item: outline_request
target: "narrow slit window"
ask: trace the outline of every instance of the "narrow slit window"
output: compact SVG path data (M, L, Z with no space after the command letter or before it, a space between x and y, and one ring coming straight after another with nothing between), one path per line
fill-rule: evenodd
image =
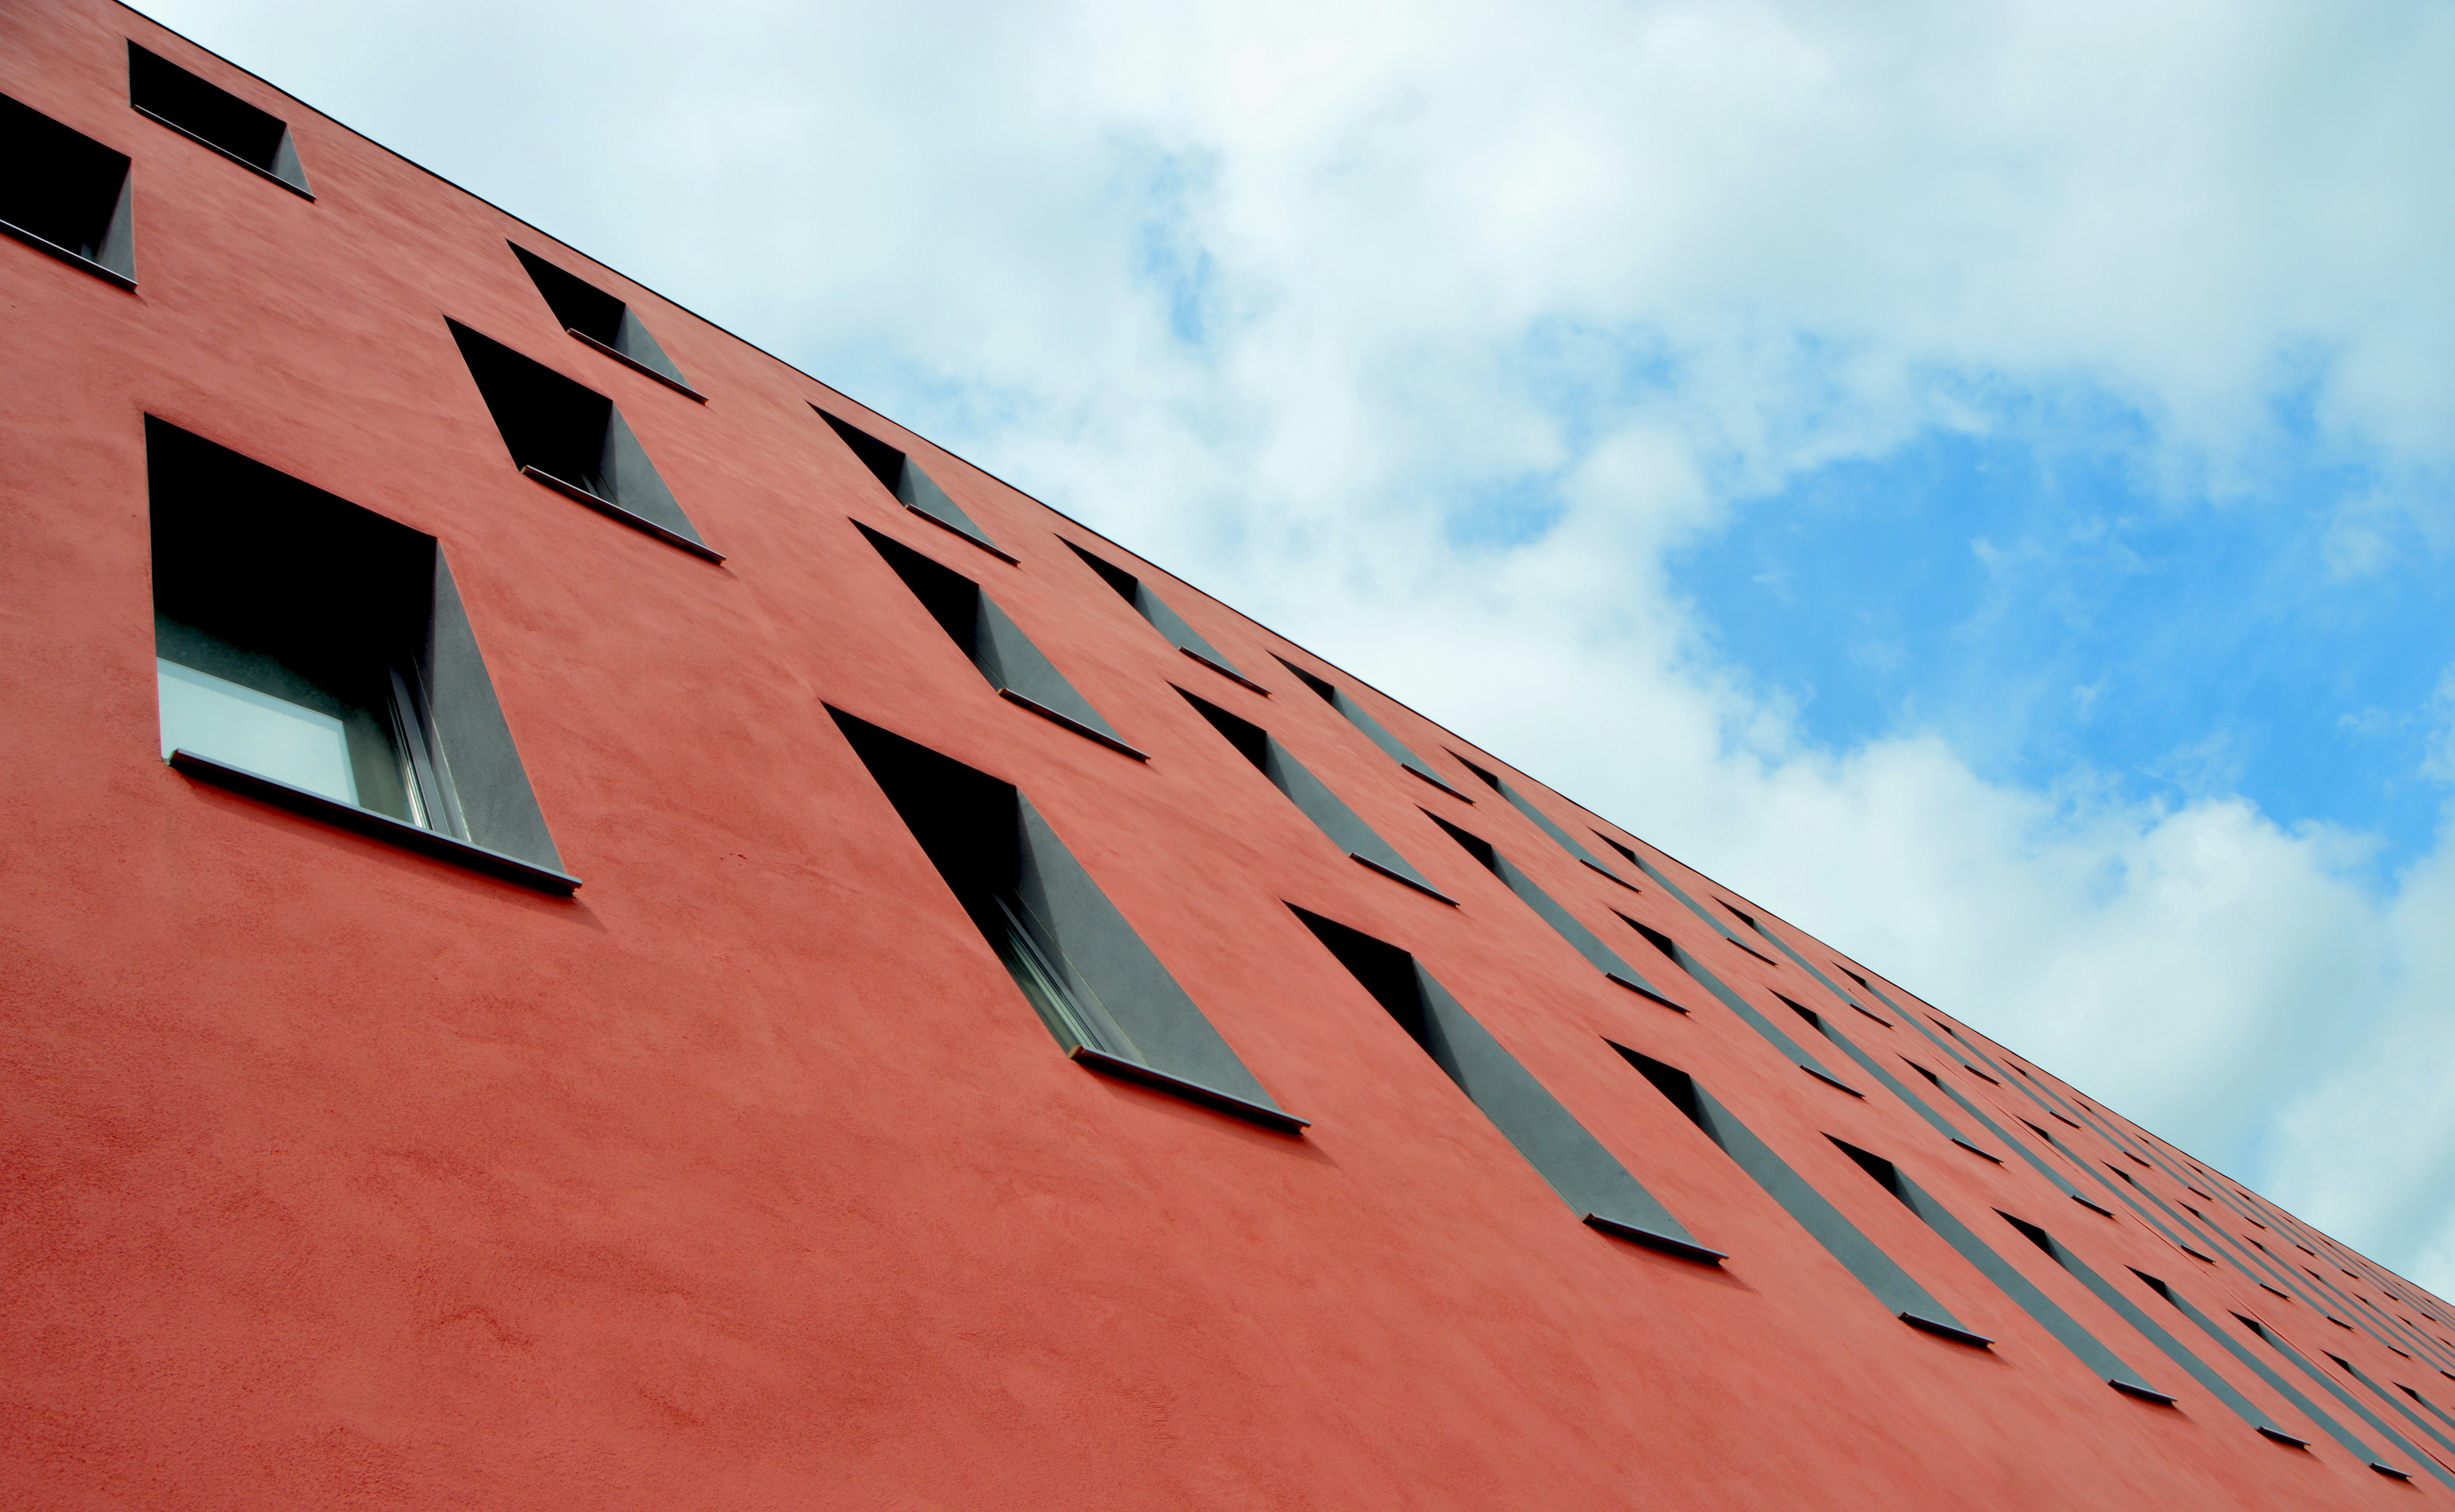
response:
M128 290L135 287L132 221L132 177L129 157L8 96L0 94L0 159L9 163L9 172L0 178L0 229L18 240Z
M1239 684L1266 696L1270 692L1240 672L1147 585L1135 576L1067 539L1064 544L1182 654Z
M1660 992L1633 966L1630 964L1490 843L1426 811L1428 816L1471 857L1496 877L1513 894L1610 979L1674 1011L1686 1013L1687 1008Z
M526 476L614 518L706 559L720 563L724 556L706 546L619 411L609 398L453 320L447 324L517 468Z
M1915 1327L1982 1348L1992 1341L1970 1330L1688 1073L1613 1041L1606 1041L1811 1236L1891 1314Z
M131 41L128 50L131 104L135 110L224 156L308 198L313 198L287 123L214 84Z
M1430 764L1402 742L1343 689L1278 655L1273 657L1411 775L1461 798L1467 797L1430 770Z
M901 504L915 514L955 534L1012 565L1019 559L997 545L907 454L814 405L813 409L883 487Z
M2123 1393L2168 1405L2175 1399L2155 1387L2055 1302L2032 1281L1890 1160L1836 1139L1830 1141L1893 1196L2101 1380Z
M1065 1053L1090 1069L1158 1088L1290 1133L1307 1125L1278 1105L1075 858L1035 807L1015 787L849 715L828 711L885 796L1031 1007Z
M1690 1259L1717 1262L1726 1256L1702 1245L1409 953L1353 929L1289 905L1307 928L1586 1223L1603 1232Z
M1624 914L1615 915L1683 973L1738 1016L1740 1019L1793 1063L1815 1078L1854 1097L1864 1097L1862 1092L1830 1073L1829 1069L1762 1012L1723 980L1711 968L1669 936Z
M1452 750L1450 754L1497 795L1526 816L1565 851L1585 866L1631 891L1638 891L1635 885L1598 859L1548 816L1496 774L1460 756Z
M856 526L999 696L1073 732L1141 761L1146 754L1127 744L979 585L924 554L855 522Z
M627 302L513 243L509 245L554 315L572 337L694 399L704 403L704 397L692 387Z
M1455 901L1438 891L1406 859L1266 731L1181 689L1177 690L1214 729L1304 814L1331 842L1362 865L1448 904Z
M147 420L161 756L184 773L532 884L567 893L572 887L533 795L436 541L162 422Z

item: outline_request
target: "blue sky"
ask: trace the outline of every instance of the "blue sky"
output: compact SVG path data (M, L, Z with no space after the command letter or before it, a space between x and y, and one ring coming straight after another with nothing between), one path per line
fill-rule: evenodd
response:
M2455 289L2445 250L2455 243L2455 10L2441 0L2147 7L2100 0L1897 4L1545 0L1510 9L1363 0L1018 0L1013 6L429 0L162 0L152 12L353 125L1088 521L2078 1081L2103 1100L2446 1294L2455 1285L2455 851L2445 821L2455 771Z

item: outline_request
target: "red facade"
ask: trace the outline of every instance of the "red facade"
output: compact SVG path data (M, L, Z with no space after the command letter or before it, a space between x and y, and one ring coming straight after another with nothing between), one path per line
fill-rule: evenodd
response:
M20 235L0 240L0 570L6 1007L0 1018L0 1502L31 1507L2385 1507L2455 1502L2455 1313L1893 984L1070 519L126 10L97 0L30 0L0 10L0 94L125 158L132 283ZM200 439L435 540L552 844L526 871L161 756L161 438ZM1013 789L1119 922L1060 938L1096 986L1158 964L1190 1007L1113 1002L1158 1071L1068 1056L925 845L861 732L881 731ZM450 321L612 402L700 543L527 474ZM285 125L306 193L130 101L130 41ZM515 247L621 302L682 382L572 332ZM962 580L1087 705L1110 739L980 648L926 593ZM1190 1011L1297 1130L1205 1096L1149 1039ZM1307 916L1403 952L1440 994L1410 1021ZM1587 1223L1586 1179L1632 1181L1694 1244L1642 1221ZM908 457L922 495L902 500L821 411ZM1268 736L1268 770L1185 694ZM1350 708L1427 768L1409 773ZM1139 608L1086 553L1164 607Z

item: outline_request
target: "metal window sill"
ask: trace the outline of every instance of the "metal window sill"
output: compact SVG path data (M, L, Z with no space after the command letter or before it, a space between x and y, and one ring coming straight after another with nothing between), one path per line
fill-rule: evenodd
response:
M1458 906L1456 900L1430 886L1358 853L1349 852L1349 858L1378 874L1389 877L1451 907Z
M1224 664L1187 647L1178 646L1178 650L1184 655L1211 670L1265 696L1269 696L1269 690Z
M975 533L918 506L906 503L902 506L914 514L964 539L1012 565L1020 565L1019 557L998 547Z
M132 102L132 109L143 115L258 175L312 202L316 196L301 183L294 182L152 111Z
M1437 776L1410 762L1401 762L1403 769L1450 795L1471 804L1474 800Z
M582 882L566 874L230 765L178 748L169 758L169 764L185 776L474 870L558 895L570 896Z
M1897 1315L1900 1320L1912 1326L1954 1341L1982 1348L1990 1348L1993 1341L1961 1328L1908 1311L1903 1311Z
M1863 1093L1829 1075L1809 1066L1802 1065L1798 1068L1811 1076L1855 1098L1864 1099Z
M1613 972L1606 972L1605 977L1610 980L1660 1005L1684 1015L1690 1013L1690 1009L1653 989L1628 978Z
M1715 1265L1728 1258L1727 1254L1698 1244L1611 1219L1599 1214L1588 1213L1582 1220L1600 1232L1681 1258Z
M2132 1397L2161 1405L2173 1406L2177 1403L2176 1398L2141 1383L2127 1381L2109 1378L2108 1384L2118 1391Z
M0 231L31 247L125 290L132 292L137 287L134 279L69 249L5 220L0 220Z
M1071 1058L1085 1068L1164 1091L1276 1130L1295 1134L1309 1126L1309 1121L1276 1109L1080 1044L1070 1052Z
M1579 857L1581 863L1629 891L1641 894L1642 890L1601 864L1585 857Z
M1951 1141L1962 1148L1998 1165L2003 1163L2002 1159L1994 1155L1967 1140L1955 1137Z
M604 342L575 328L566 327L567 334L699 403L707 403L706 397L677 377L663 373Z
M524 475L634 528L716 564L724 563L725 556L701 543L670 530L595 493L533 466L523 465L519 470Z
M1147 755L1115 737L1085 724L1010 688L999 688L1000 696L1076 734L1141 761L1148 761Z
M2116 1217L2112 1210L2107 1209L2074 1192L2071 1196L2074 1201L2104 1217L2111 1219Z

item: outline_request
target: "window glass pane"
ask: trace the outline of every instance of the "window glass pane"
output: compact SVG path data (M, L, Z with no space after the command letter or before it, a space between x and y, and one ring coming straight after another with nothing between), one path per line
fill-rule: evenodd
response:
M347 803L358 803L346 732L340 719L157 657L163 755L180 749Z

